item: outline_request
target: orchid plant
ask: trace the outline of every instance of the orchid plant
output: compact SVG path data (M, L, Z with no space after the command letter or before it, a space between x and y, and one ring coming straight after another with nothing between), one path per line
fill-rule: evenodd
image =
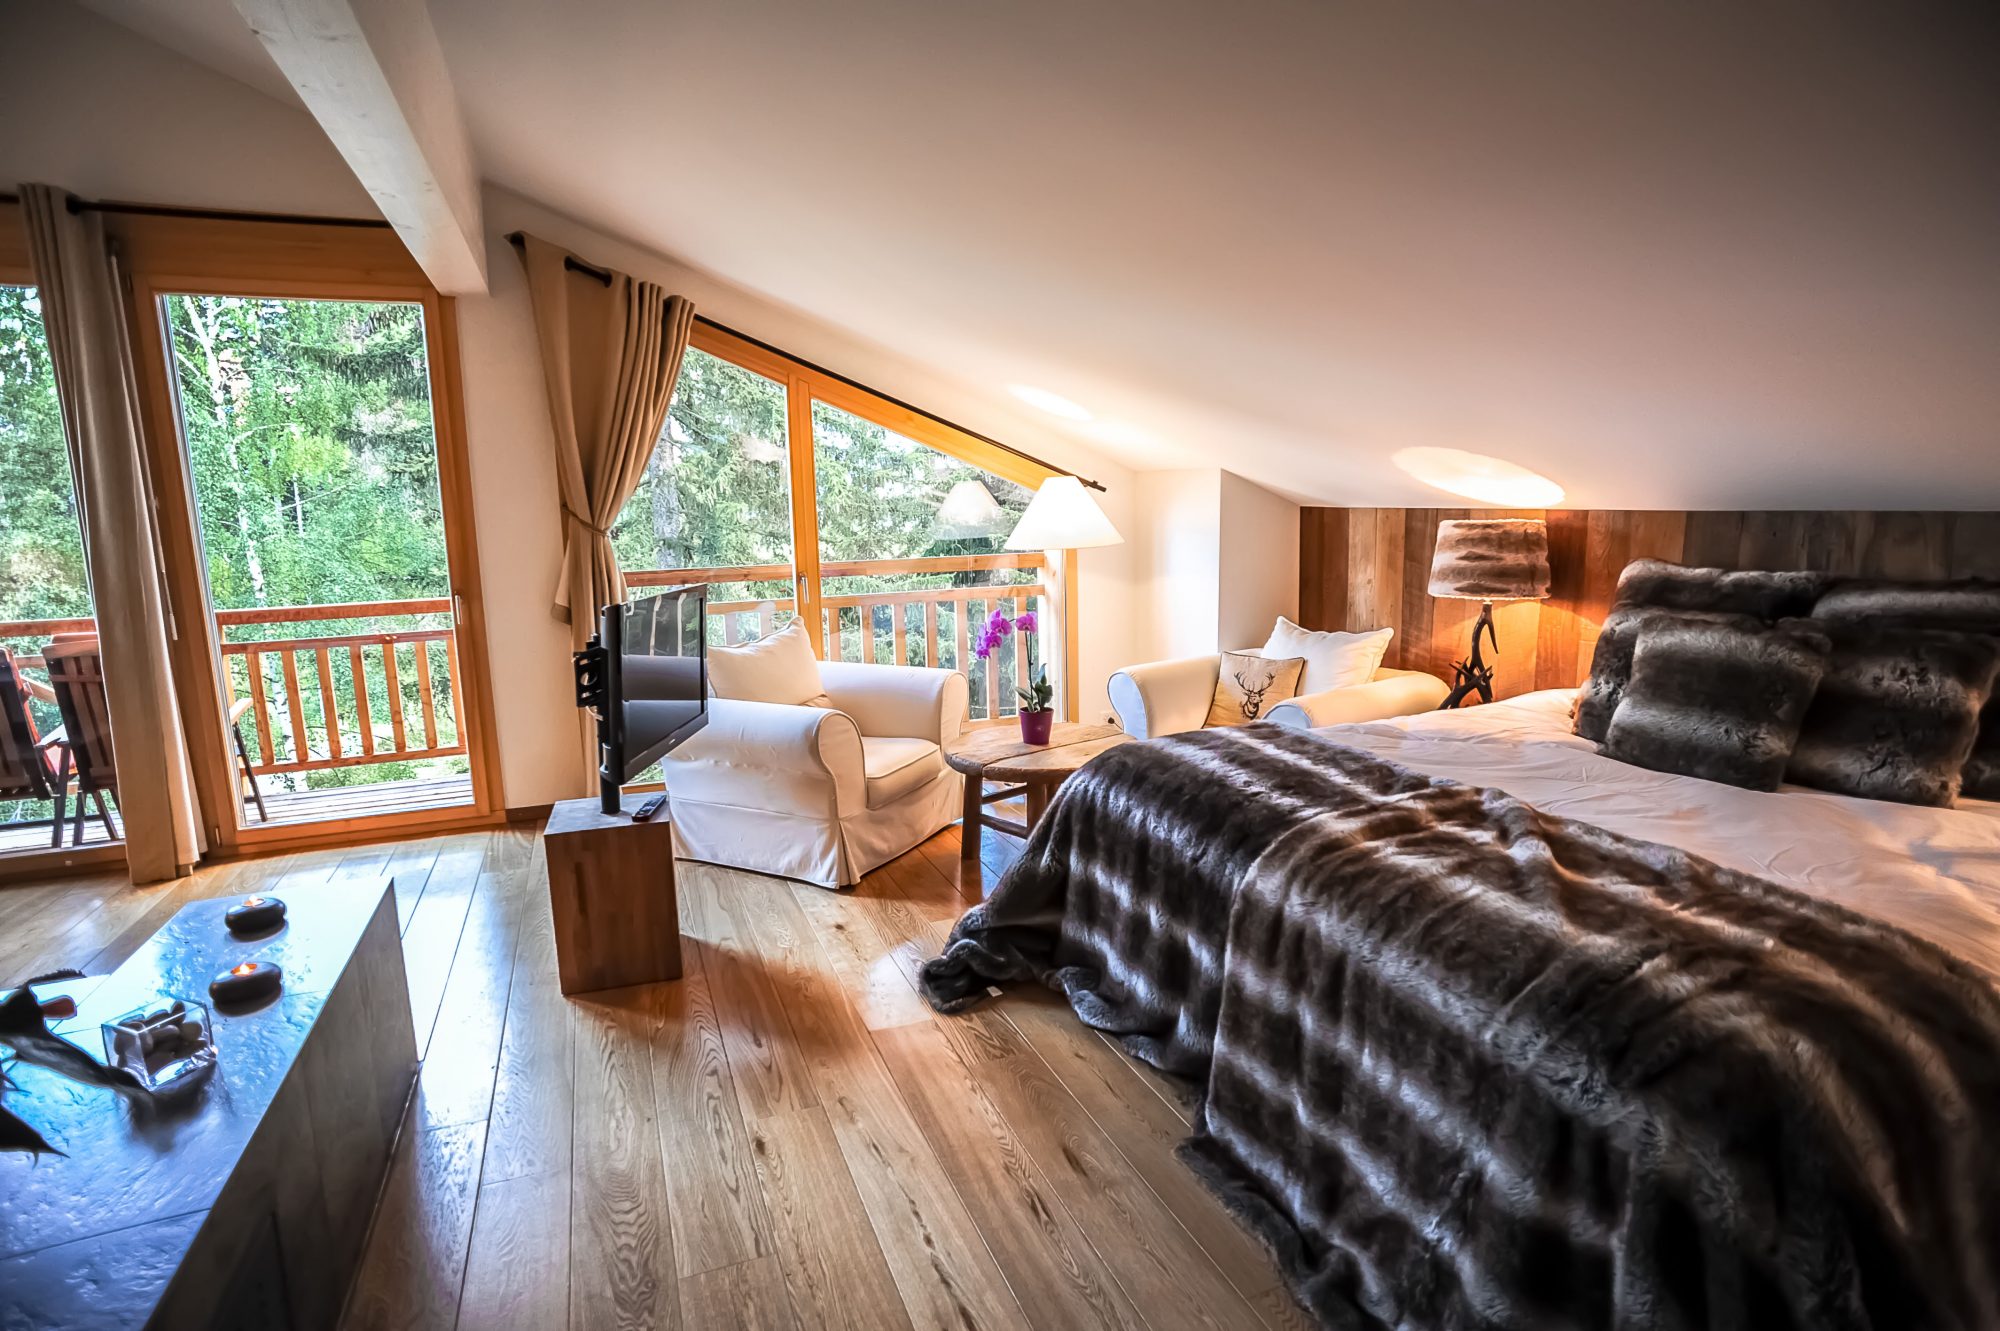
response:
M1003 610L995 609L989 617L973 652L978 659L987 660L1000 648L1007 636L1017 632L1025 635L1034 633L1039 626L1035 611L1025 611L1011 617ZM1033 682L1016 690L1023 712L1033 713L1047 711L1053 706L1053 687L1044 668L1037 671Z

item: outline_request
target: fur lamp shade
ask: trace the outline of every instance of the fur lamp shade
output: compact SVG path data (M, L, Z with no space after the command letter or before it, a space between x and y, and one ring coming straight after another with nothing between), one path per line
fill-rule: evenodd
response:
M1546 523L1541 520L1519 519L1446 520L1439 524L1428 592L1432 597L1481 600L1543 599L1549 595L1550 572Z

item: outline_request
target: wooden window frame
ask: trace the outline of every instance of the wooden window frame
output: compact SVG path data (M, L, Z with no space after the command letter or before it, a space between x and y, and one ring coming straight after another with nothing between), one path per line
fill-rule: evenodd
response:
M812 403L818 400L951 457L1034 491L1046 479L1063 473L767 345L698 318L690 338L690 346L786 387L795 596L798 616L811 626L822 623L820 538L818 527ZM1064 615L1061 711L1067 720L1077 720L1079 703L1076 559L1070 557L1062 562ZM821 635L813 631L810 635L815 653L821 653Z

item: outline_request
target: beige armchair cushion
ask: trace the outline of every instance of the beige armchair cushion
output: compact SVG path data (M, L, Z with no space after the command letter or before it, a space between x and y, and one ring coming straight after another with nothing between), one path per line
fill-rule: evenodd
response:
M863 736L861 740L867 805L872 809L882 808L938 777L945 769L938 744L918 738Z
M743 701L821 707L828 705L809 635L801 622L795 621L785 629L741 646L710 648L708 654L709 689L715 698Z

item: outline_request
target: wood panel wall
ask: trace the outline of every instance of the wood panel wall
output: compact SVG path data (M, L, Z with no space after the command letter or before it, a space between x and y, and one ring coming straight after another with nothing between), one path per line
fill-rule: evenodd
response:
M1301 511L1300 620L1308 628L1354 631L1386 626L1397 629L1385 665L1425 670L1450 680L1452 664L1465 655L1478 602L1432 599L1426 590L1436 528L1441 520L1481 517L1544 517L1549 525L1552 584L1548 601L1496 604L1499 644L1495 684L1497 696L1578 684L1587 673L1596 637L1624 565L1641 556L1730 569L1815 569L1840 574L1890 578L2000 577L2000 512L1743 511L1352 509L1306 507Z

